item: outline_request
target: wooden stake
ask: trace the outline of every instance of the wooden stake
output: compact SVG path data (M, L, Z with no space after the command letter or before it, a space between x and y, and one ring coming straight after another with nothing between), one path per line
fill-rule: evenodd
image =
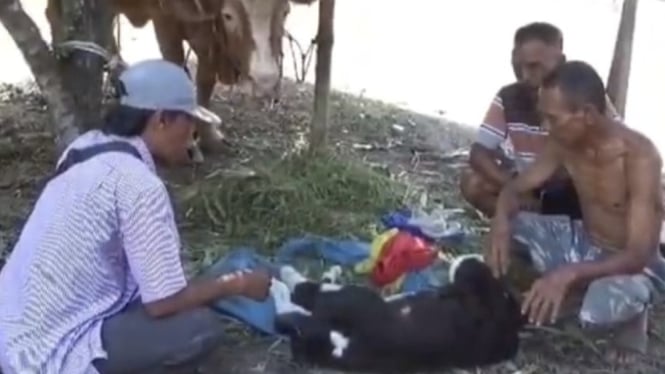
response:
M614 53L607 84L607 93L619 114L625 118L625 113L631 66L632 54L632 49L636 19L637 4L638 0L624 0L619 26L616 39Z
M310 152L316 152L322 149L326 144L328 128L330 86L331 82L331 73L332 51L334 40L334 14L335 0L319 0L319 20L317 40L316 80L315 82L314 113L309 135L309 148Z

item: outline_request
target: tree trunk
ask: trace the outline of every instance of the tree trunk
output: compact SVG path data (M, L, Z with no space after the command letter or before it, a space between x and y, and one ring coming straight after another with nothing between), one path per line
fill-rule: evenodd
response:
M54 48L58 55L58 65L65 87L72 95L75 106L75 110L78 129L85 130L99 126L102 110L102 86L104 73L105 59L93 53L79 50L61 51L58 48L59 43L72 40L92 42L103 48L108 49L113 43L112 27L113 23L113 13L107 0L54 0L59 1L60 15L60 22L51 26L52 30Z
M22 53L38 85L48 104L52 119L52 131L55 136L56 144L59 150L63 150L78 134L78 130L76 126L76 115L73 111L73 99L66 91L58 71L56 61L48 46L42 38L38 28L31 18L26 14L18 0L0 0L0 21L5 27Z
M310 152L316 152L325 146L327 136L330 88L331 78L331 69L332 51L334 39L334 12L335 0L319 0L319 21L317 39L317 46L316 75L313 119L310 130L309 139L309 148Z
M620 22L617 35L612 63L608 79L607 88L607 92L617 111L621 116L625 118L625 110L628 90L632 56L632 47L634 36L635 25L637 6L638 0L624 0Z

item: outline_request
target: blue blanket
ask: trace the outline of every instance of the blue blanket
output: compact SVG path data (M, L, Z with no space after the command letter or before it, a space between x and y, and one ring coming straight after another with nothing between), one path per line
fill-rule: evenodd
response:
M247 269L265 268L270 270L275 278L278 278L277 273L278 266L286 264L292 264L300 257L321 260L329 266L338 265L349 268L366 259L370 252L370 244L352 240L335 240L323 237L309 236L302 238L290 240L278 250L274 263L250 248L239 248L231 252L204 272L204 276L218 276L238 270ZM270 335L275 335L274 322L276 311L272 296L261 303L241 296L223 298L212 306L220 313L241 321L251 326L259 332ZM441 266L433 266L422 271L408 274L402 286L401 292L413 292L442 285L447 277L444 272L448 269Z

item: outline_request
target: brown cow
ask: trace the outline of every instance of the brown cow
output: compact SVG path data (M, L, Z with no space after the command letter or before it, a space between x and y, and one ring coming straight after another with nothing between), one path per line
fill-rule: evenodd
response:
M230 85L242 83L250 85L255 96L264 97L275 97L281 74L282 41L285 21L290 9L290 1L299 4L311 4L316 0L109 0L116 13L124 14L134 27L144 27L151 19L163 59L185 66L185 56L183 41L187 41L198 58L196 80L199 102L208 108L216 81ZM221 134L213 126L201 126L199 133L204 146L214 146L221 138ZM47 17L52 26L57 21L59 12L54 5L59 0L48 0Z

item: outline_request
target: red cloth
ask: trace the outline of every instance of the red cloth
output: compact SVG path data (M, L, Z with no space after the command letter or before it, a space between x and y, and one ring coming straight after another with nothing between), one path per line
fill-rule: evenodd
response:
M379 287L383 287L395 281L404 274L409 272L422 270L431 264L436 257L436 252L426 241L419 237L414 236L407 232L401 231L386 242L382 249L378 259L370 275L372 282Z

